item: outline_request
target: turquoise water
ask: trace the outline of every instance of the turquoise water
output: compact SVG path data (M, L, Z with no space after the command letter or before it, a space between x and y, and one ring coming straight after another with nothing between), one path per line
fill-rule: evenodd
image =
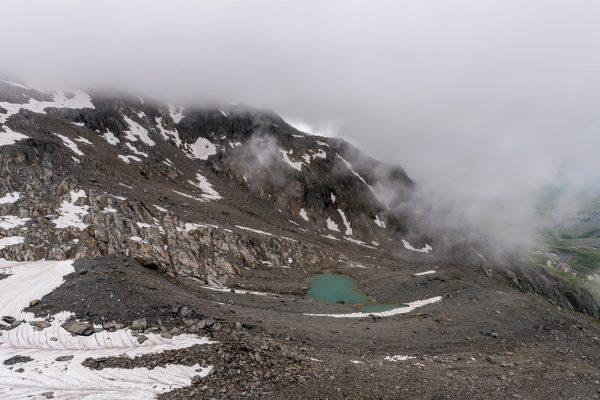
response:
M377 313L391 310L399 306L392 304L381 304L370 302L370 298L357 289L356 281L352 278L348 276L336 274L321 274L313 276L310 280L310 285L308 295L313 298L331 304L348 304L353 306L362 312L369 313Z
M334 274L323 274L313 276L310 281L310 286L308 294L311 297L324 302L332 304L340 303L353 304L364 304L369 302L369 298L357 290L355 281L351 278L347 276Z

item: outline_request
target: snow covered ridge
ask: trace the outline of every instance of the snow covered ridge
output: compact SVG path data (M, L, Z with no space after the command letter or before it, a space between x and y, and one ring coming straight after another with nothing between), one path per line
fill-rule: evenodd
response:
M89 95L80 90L48 90L39 92L52 96L52 101L41 101L31 98L25 103L20 103L0 102L0 108L6 110L6 113L0 115L0 129L4 129L0 133L0 146L11 145L18 141L26 139L27 136L12 130L5 125L9 118L22 110L28 110L37 113L45 114L47 108L67 108L74 109L95 108ZM12 82L2 81L3 83L25 91L26 94L30 89L25 86Z
M31 111L37 113L45 114L48 108L86 109L87 108L94 109L95 107L91 101L91 97L85 92L78 90L51 90L40 92L51 95L54 98L50 101L39 101L32 98L29 98L27 103L20 104L18 103L0 102L0 107L4 108L8 112L5 114L0 114L0 123L3 124L13 115L18 114L22 109Z
M9 262L0 258L0 272L10 276L0 281L0 315L13 317L24 322L12 329L4 332L0 339L0 359L5 360L18 355L29 357L33 360L15 366L0 364L0 398L5 399L41 398L51 392L54 398L101 399L153 399L157 394L190 385L193 375L206 376L212 371L213 367L173 365L151 369L141 368L126 369L112 368L93 370L82 365L84 359L125 355L130 357L213 343L205 338L184 334L168 339L155 334L147 334L147 340L140 344L128 330L118 330L114 332L102 331L89 336L73 336L60 326L71 316L69 312L61 312L50 318L50 326L41 330L28 323L37 320L32 313L22 312L32 299L42 297L51 292L63 283L63 277L75 271L70 261Z

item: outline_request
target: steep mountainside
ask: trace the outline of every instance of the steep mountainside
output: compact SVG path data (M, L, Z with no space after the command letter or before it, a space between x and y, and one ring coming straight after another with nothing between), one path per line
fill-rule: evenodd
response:
M399 237L407 229L386 212L386 205L378 199L376 168L392 177L396 196L406 195L413 183L400 168L388 168L364 156L355 167L347 158L354 150L342 141L307 135L295 130L274 114L238 106L223 110L208 108L177 110L173 107L136 100L93 98L82 92L59 93L51 99L44 93L0 83L3 134L2 183L6 193L19 196L19 202L7 202L2 205L4 218L11 227L7 234L23 242L2 249L5 258L23 260L76 258L125 252L150 258L162 269L199 278L208 283L223 283L238 268L257 264L259 259L268 260L277 266L284 265L289 257L308 265L337 258L331 241L340 241L375 248ZM259 246L247 241L257 233L243 227L270 233ZM297 245L298 235L302 236L302 246ZM278 249L279 255L269 251L270 247ZM211 241L225 244L212 247ZM200 249L192 243L205 243Z
M17 399L32 395L41 398L278 398L506 398L512 395L541 399L568 388L575 399L597 395L598 359L590 349L598 347L598 304L587 290L536 268L517 256L500 261L464 244L438 247L434 231L423 236L395 206L411 198L415 185L402 168L377 162L341 139L313 136L296 130L273 112L238 105L194 107L178 107L147 99L69 91L43 91L0 80L0 338L0 397ZM65 368L76 378L62 378ZM330 286L318 287L323 275Z

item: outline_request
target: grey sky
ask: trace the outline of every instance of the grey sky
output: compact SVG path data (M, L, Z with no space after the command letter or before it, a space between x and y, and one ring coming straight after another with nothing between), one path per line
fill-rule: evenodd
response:
M459 204L475 222L528 230L531 224L533 195L540 186L558 179L576 185L596 183L600 172L600 113L596 110L600 104L600 2L579 0L369 1L13 1L1 1L2 60L0 73L17 75L29 80L76 86L109 86L181 100L195 99L240 102L273 109L287 117L305 122L316 130L346 137L377 158L401 164L426 192L439 201Z

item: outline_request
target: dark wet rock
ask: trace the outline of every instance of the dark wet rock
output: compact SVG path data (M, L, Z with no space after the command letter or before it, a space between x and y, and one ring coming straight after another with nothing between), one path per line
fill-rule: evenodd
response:
M17 355L3 361L4 366L5 365L11 365L33 361L34 359L28 356L23 356Z
M148 340L148 337L144 335L138 335L137 340L137 341L139 344L143 344L144 342Z
M75 357L72 355L65 355L67 356L62 356L56 357L55 361L62 362L69 361L73 359Z
M63 324L62 327L69 332L76 335L85 336L91 336L94 332L94 328L92 323L76 320L71 320L73 321L68 321Z
M50 327L51 325L51 323L47 321L43 320L39 321L33 321L29 322L30 325L38 329L38 330L42 330Z
M158 269L158 265L152 258L144 256L139 256L135 257L135 259L139 264L146 268L153 269Z
M112 328L115 328L115 323L113 322L105 322L107 323L103 323L102 326L103 329L108 330Z
M213 326L216 322L215 320L211 319L207 319L199 322L203 323L204 327L209 327L209 328Z
M5 323L11 324L17 320L13 317L9 316L3 316L2 319L2 321L7 322Z

